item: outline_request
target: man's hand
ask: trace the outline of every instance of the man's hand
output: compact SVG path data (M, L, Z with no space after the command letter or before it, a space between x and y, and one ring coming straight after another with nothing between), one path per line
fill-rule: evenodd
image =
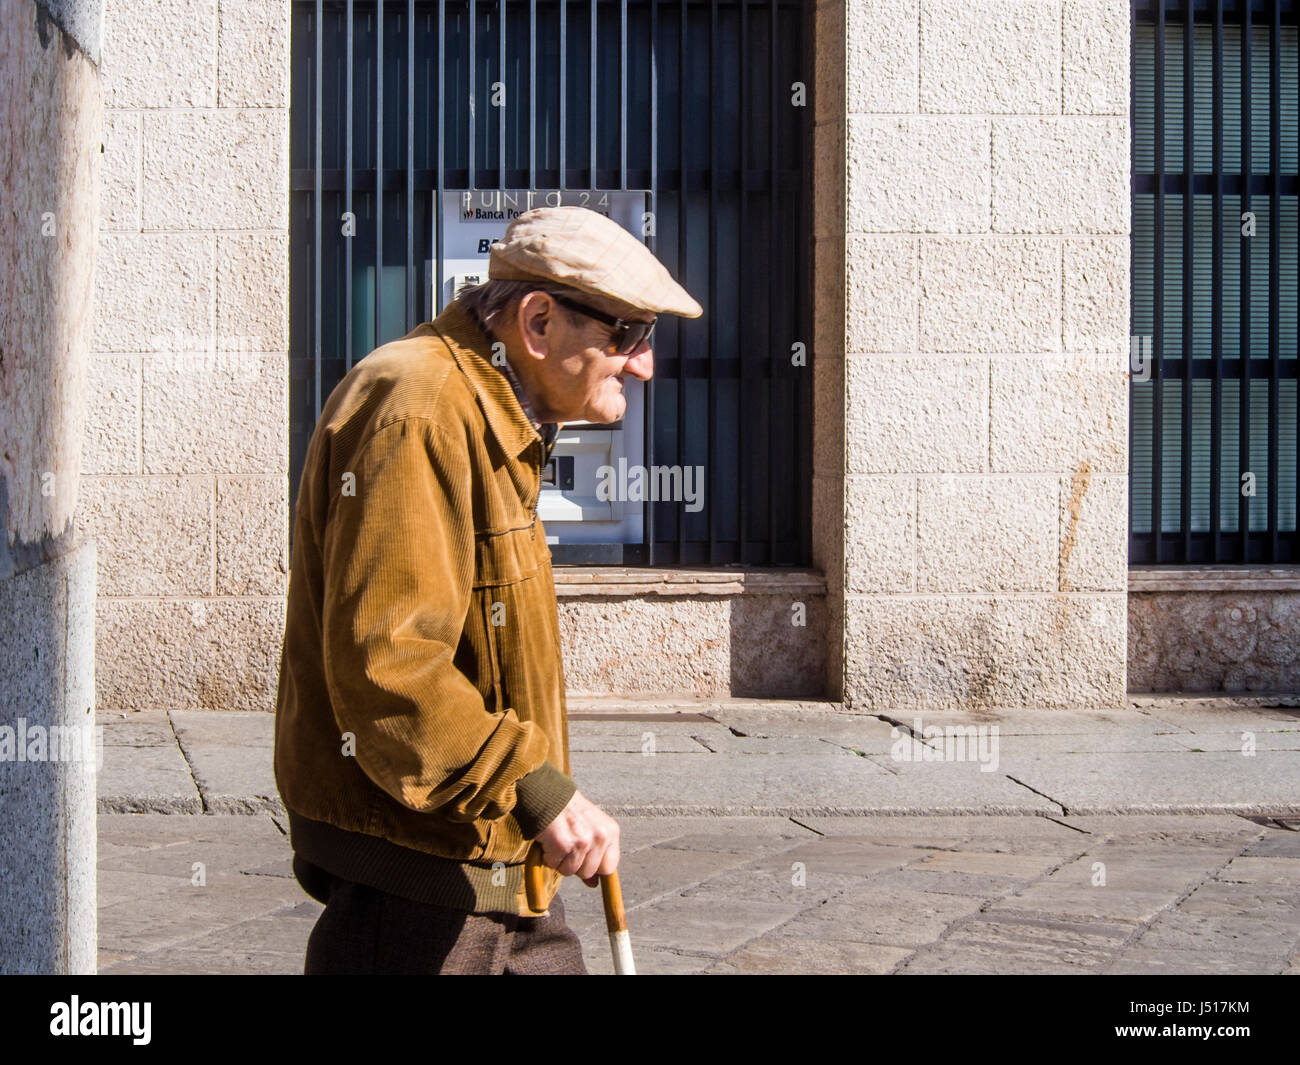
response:
M620 829L618 824L576 790L565 808L536 838L542 847L544 863L564 875L579 875L588 886L597 886L599 875L607 875L616 871L620 857Z

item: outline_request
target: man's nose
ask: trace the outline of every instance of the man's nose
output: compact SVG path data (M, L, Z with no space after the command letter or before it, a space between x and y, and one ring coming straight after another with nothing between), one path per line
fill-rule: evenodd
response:
M624 372L643 380L649 380L653 375L653 348L647 345L644 350L629 358L623 368Z

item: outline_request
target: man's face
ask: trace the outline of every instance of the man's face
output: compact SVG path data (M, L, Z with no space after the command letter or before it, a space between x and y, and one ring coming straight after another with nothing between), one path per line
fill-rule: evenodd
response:
M653 350L648 340L625 356L615 352L619 329L559 304L545 292L533 292L523 297L515 320L527 359L524 368L517 367L539 417L546 421L610 423L619 420L626 411L626 376L649 380L653 373ZM571 300L594 310L631 321L651 321L654 315L609 299L574 290Z

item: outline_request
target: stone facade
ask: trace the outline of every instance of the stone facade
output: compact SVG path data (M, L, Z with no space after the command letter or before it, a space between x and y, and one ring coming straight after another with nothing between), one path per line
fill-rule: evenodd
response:
M1295 692L1300 690L1300 576L1294 568L1257 566L1239 568L1199 566L1173 570L1142 566L1131 571L1128 651L1130 688L1136 692Z
M612 692L824 696L856 709L1115 706L1125 699L1127 654L1133 653L1137 685L1264 684L1263 659L1250 680L1157 664L1179 641L1155 619L1127 633L1127 522L1129 271L1129 4L1124 0L812 0L813 390L812 577L730 587L734 573L596 578L585 568L556 567L567 674L574 694ZM195 708L269 710L274 703L288 567L287 413L289 5L265 0L107 0L102 224L79 528L99 541L99 696L104 709ZM1137 615L1154 619L1166 601L1137 599ZM788 624L802 602L804 626Z
M102 228L90 375L90 411L84 446L83 504L77 523L99 546L99 699L103 710L150 708L271 709L274 705L288 568L288 184L289 4L206 0L107 0L103 57L105 116Z
M1129 5L1123 0L978 0L958 5L921 0L855 0L818 4L818 36L828 63L839 65L834 40L845 40L845 120L835 98L819 112L816 185L827 190L817 223L819 290L827 316L817 360L844 368L843 525L844 702L857 709L983 709L996 706L1116 706L1125 698L1125 659L1129 161ZM835 441L828 431L823 506L834 513ZM838 286L845 294L842 328L833 323ZM843 168L844 209L835 206Z

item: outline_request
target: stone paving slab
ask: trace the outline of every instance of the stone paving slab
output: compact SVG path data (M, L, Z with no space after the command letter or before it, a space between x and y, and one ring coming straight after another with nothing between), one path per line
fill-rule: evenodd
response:
M1300 925L1300 900L1292 888L1267 885L1249 885L1213 880L1199 886L1179 904L1179 911L1211 917L1249 917L1258 921L1261 926L1286 932L1293 926Z
M837 898L806 909L780 929L783 934L826 940L839 940L913 949L937 940L948 927L979 910L986 903L981 897L919 892L899 895L895 890L867 882L856 886Z
M969 850L1051 855L1072 855L1082 849L1089 833L1068 827L1083 819L1046 816L977 816L958 814L953 815L881 816L812 816L793 819L815 831L830 837L869 835L877 844L924 847L942 850ZM1171 825L1176 822L1168 818L1160 818L1162 824ZM1114 817L1101 820L1122 820Z
M862 758L828 747L827 754L815 761L659 753L652 757L574 752L571 757L572 771L586 796L603 807L632 817L642 811L668 811L695 814L769 814L783 812L785 808L829 809L864 798L867 778L885 773Z
M1230 700L1182 698L1134 697L1131 701L1135 709L1180 730L1217 732L1243 730L1259 732L1300 729L1300 699L1293 697L1262 697Z
M737 950L750 940L784 923L800 911L796 904L723 899L674 897L657 901L628 913L629 929L636 928L631 934L635 943L649 946L670 947L688 945L692 951L721 955Z
M1013 752L1004 752L998 770L1060 804L1070 813L1213 813L1228 812L1262 814L1300 811L1300 756L1293 752L1260 751L1251 758L1238 753L1209 752L1200 754L1181 752L1083 754L1019 757Z
M778 971L798 975L879 974L887 973L911 953L906 949L876 944L813 939L803 936L786 936L773 934L756 938L704 971L708 975L756 975Z
M175 735L165 713L100 716L95 723L103 728L103 741L105 746L139 747L150 746L176 747Z
M899 762L891 756L910 719L844 714L823 703L713 700L673 704L717 719L573 721L574 770L583 792L619 817L623 831L622 883L641 972L1279 972L1300 968L1300 831L1300 808L1296 710L1260 699L1235 702L1151 699L1102 715L1053 711L950 720L999 724L999 769L985 774L975 762ZM293 881L283 821L261 807L277 802L271 770L272 715L172 712L106 720L101 806L190 812L100 815L100 964L114 972L300 972L307 935L320 909ZM592 971L610 971L599 892L568 877L561 894ZM1238 754L1241 730L1256 732L1256 756ZM1095 863L1106 865L1106 887L1091 886ZM655 756L641 755L646 731L654 734ZM191 883L195 861L204 863L205 885ZM941 715L925 714L925 725L947 723Z
M105 740L103 765L99 769L97 784L98 809L102 812L147 812L197 814L202 810L202 799L189 765L173 739L168 743L151 743L138 746L110 744Z
M1300 831L1293 830L1288 832L1271 832L1250 846L1242 853L1247 856L1257 856L1300 857Z
M940 713L894 718L829 711L826 704L795 702L789 708L735 699L697 704L718 722L681 717L575 720L571 726L574 771L584 792L615 814L777 815L963 813L977 814L1184 813L1236 812L1300 817L1300 710L1250 703L1155 699L1149 705L1105 712L1021 711L984 715ZM272 768L273 714L174 711L169 713L114 715L104 720L106 758L100 782L100 807L107 810L282 812ZM918 720L925 728L994 723L999 727L996 771L972 761L900 761ZM1239 754L1242 731L1254 731L1257 752L1252 758ZM653 740L654 756L644 756L648 736ZM932 739L914 753L944 745Z
M306 941L323 907L308 898L303 902L288 905L261 916L189 938L177 944L100 970L105 973L128 972L140 974L184 972L198 974L301 974L304 966Z
M944 729L961 726L998 726L998 736L1092 736L1099 742L1109 742L1116 734L1153 735L1190 731L1174 714L1170 719L1136 709L1118 709L1093 712L1049 709L1024 709L975 714L953 711L931 711L920 713L891 712L882 716L913 733L918 723L923 729L933 726Z
M1115 961L1101 971L1108 975L1272 975L1283 971L1273 961L1246 954L1225 955L1217 951L1165 950L1139 944L1124 953Z
M707 755L717 748L708 746L709 739L720 744L722 736L715 733L710 737L697 724L694 728L678 725L670 729L661 727L637 729L630 728L620 732L603 732L597 733L575 732L571 724L570 752L640 754L647 749L657 753L692 754ZM697 734L704 737L704 742L696 738ZM652 739L647 739L647 733L652 734Z
M818 710L791 713L765 706L745 707L709 707L708 715L727 728L728 732L738 738L764 739L785 738L816 738L881 747L893 742L902 733L897 733L893 724L877 716Z
M211 744L222 747L237 746L250 746L271 749L274 739L274 714L250 712L172 711L167 714L183 747Z
M1085 886L1058 882L1050 884L1039 883L992 903L987 912L1037 913L1064 916L1094 917L1113 921L1148 922L1163 910L1176 904L1181 896L1181 892L1162 889L1140 890Z
M1296 966L1300 951L1300 854L1245 853L1297 835L1283 828L1220 816L1080 817L1081 832L1043 817L820 817L814 826L780 818L639 818L622 822L628 853L620 870L638 966L642 973L877 972L1281 972ZM104 972L300 973L307 938L320 909L289 876L289 844L271 816L101 815L100 963ZM561 895L592 972L611 971L599 891L566 877ZM1108 887L1092 887L1088 877L1097 858L1107 862ZM205 862L206 886L191 884L191 862ZM791 881L796 860L805 864L803 884ZM841 819L846 833L816 834Z
M1246 743L1244 736L1249 731L1254 749L1258 751L1300 751L1300 729L1265 731L1244 729L1238 732L1218 731L1200 731L1175 735L1171 734L1166 738L1188 751L1224 752L1241 753Z
M928 812L1012 813L1059 812L1060 806L996 773L981 773L975 764L906 763L892 768L827 744L827 753L814 759L720 754L702 759L694 755L658 754L651 758L613 754L573 753L572 770L585 795L617 817L676 814L815 816L819 814L902 813L914 811L920 794Z
M1106 965L1125 945L1134 932L1133 926L1123 922L1071 919L1060 916L998 914L982 913L960 923L935 947L921 951L905 971L918 972L963 971L952 969L954 963L979 966L986 961L994 962L1004 972L1012 965L1016 971L1036 973L1095 971Z
M1013 759L1031 757L1073 756L1083 754L1143 754L1161 752L1188 752L1195 743L1195 733L1151 733L1134 730L1119 730L1103 736L1084 733L1049 733L997 734L998 770L1003 772ZM928 741L932 745L938 745L940 741Z
M1192 950L1208 953L1258 955L1279 965L1288 960L1300 944L1300 926L1277 926L1272 937L1264 938L1259 935L1259 920L1251 917L1217 918L1194 913L1176 911L1159 915L1143 936L1142 943L1146 950Z
M1039 881L1043 887L1058 885L1086 890L1158 890L1181 894L1216 875L1229 858L1221 850L1202 848L1178 851L1172 847L1160 850L1145 850L1137 854L1127 850L1118 852L1105 843L1088 849L1087 853L1072 862L1064 863Z
M185 747L190 760L193 776L208 811L216 813L256 813L262 811L282 813L284 808L277 789L269 749L251 745L226 745L204 744Z

